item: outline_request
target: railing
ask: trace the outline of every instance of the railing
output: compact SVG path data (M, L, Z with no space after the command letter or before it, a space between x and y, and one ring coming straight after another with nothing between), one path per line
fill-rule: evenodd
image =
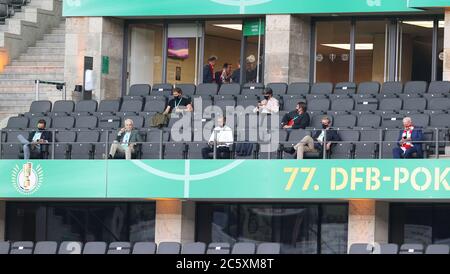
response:
M58 82L47 81L39 80L35 80L35 100L38 101L39 99L40 91L39 86L42 84L50 85L54 85L55 86L57 90L62 91L62 100L66 100L67 96L66 87L66 83Z
M42 154L45 159L71 159L73 155L72 150L74 144L85 144L89 145L88 155L75 156L78 159L103 159L108 160L109 151L113 142L112 137L116 136L117 130L107 129L103 130L87 129L70 130L52 129L47 129L52 135L52 141L41 145L46 148ZM333 151L338 144L351 144L350 149L346 156L338 159L350 159L355 158L355 146L359 144L375 144L375 148L372 157L358 158L359 159L374 159L393 158L384 156L387 148L386 144L391 144L388 149L390 149L389 155L392 156L392 149L398 146L397 138L394 140L386 141L384 137L389 132L395 132L397 137L400 133L400 129L368 129L376 134L372 140L364 141L355 141L349 140L337 141L333 141L333 146L331 150L331 154L325 149L320 150L321 154L314 158L323 159L333 158ZM207 146L208 140L196 141L167 141L170 130L166 129L154 129L153 128L140 131L144 135L148 132L159 131L159 140L155 141L145 141L136 143L134 157L138 159L165 159L165 146L169 143L180 143L184 145L183 153L178 158L170 157L170 159L182 159L187 158L189 151L187 145L194 143L203 143ZM284 149L302 140L288 141L280 140L274 144L270 141L247 140L245 141L234 141L230 148L231 159L240 158L236 153L235 148L237 144L245 143L249 143L253 144L251 155L243 156L243 158L259 159L290 159L295 158L295 154L286 158ZM18 159L23 158L23 144L16 138L20 133L27 139L30 132L34 132L36 129L6 129L0 130L0 159ZM429 158L430 154L433 154L433 158L439 158L442 154L443 148L450 145L448 128L428 128L423 130L424 140L419 142L422 146L424 154L424 158ZM84 132L97 132L99 138L95 141L58 141L58 134L62 132L76 132L77 136ZM146 157L143 152L146 145L152 145L158 148L157 152L157 156ZM342 140L345 131L354 132L361 132L361 130L345 129L339 129L338 132ZM60 145L64 145L65 156L55 155L57 145L60 152ZM214 140L212 159L217 159L217 140ZM323 142L313 142L321 145L327 142L325 133ZM302 130L307 134L316 130ZM265 152L261 149L266 144ZM197 159L200 157L191 157Z

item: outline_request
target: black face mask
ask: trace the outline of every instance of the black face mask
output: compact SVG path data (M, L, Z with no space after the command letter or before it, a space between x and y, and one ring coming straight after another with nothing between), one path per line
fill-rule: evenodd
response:
M44 131L46 129L42 128L38 128L38 131Z
M322 124L322 128L324 129L328 128L328 125Z
M266 100L269 100L269 96L264 96L265 101Z
M174 96L175 101L176 100L181 98L181 96Z

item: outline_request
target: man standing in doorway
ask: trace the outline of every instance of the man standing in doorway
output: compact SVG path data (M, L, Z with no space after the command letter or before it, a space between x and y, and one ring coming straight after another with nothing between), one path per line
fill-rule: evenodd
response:
M208 64L206 64L203 68L203 83L216 83L214 68L215 65L218 58L216 56L212 56L208 58Z

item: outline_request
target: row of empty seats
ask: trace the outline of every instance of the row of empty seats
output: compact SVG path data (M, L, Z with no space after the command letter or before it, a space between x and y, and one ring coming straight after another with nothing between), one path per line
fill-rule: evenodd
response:
M283 83L270 83L266 85L273 90L274 95L305 95L310 94L314 95L347 94L373 95L380 94L392 95L409 94L443 94L448 95L450 91L450 82L446 81L434 81L429 84L424 81L409 81L404 84L401 82L386 82L381 84L377 82L363 82L358 84L351 82L341 82L334 85L328 82L313 83L299 82L289 84ZM196 86L192 84L178 84L174 86L181 88L185 96L192 96L196 95L201 96L228 95L252 95L250 94L260 95L266 86L261 83L248 83L243 85L235 84L226 84L219 86L213 83L211 84L200 84ZM123 98L125 100L134 99L151 95L156 95L171 96L171 92L173 87L171 84L156 84L152 87L146 84L131 85L128 95Z
M177 242L162 242L158 244L151 242L138 242L134 243L126 242L113 242L109 244L105 242L86 242L86 243L70 241L65 241L59 244L54 241L43 241L35 243L31 241L22 241L18 242L0 242L0 254L280 254L280 243L261 243L257 244L249 242L240 242L232 244L221 242L206 244L202 242L197 242L181 244Z
M383 244L375 245L364 243L357 243L351 245L349 249L349 254L449 254L450 250L449 245L445 244L429 244L426 248L421 244L402 244L400 247L396 244L388 243Z

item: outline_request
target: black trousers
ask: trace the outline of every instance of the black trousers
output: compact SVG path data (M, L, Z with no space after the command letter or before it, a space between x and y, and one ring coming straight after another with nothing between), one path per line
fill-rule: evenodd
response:
M230 155L231 155L229 147L217 147L216 152L216 159L230 159ZM210 155L210 153L212 154L214 150L214 148L209 146L202 149L202 155L203 159L211 159L214 157Z

